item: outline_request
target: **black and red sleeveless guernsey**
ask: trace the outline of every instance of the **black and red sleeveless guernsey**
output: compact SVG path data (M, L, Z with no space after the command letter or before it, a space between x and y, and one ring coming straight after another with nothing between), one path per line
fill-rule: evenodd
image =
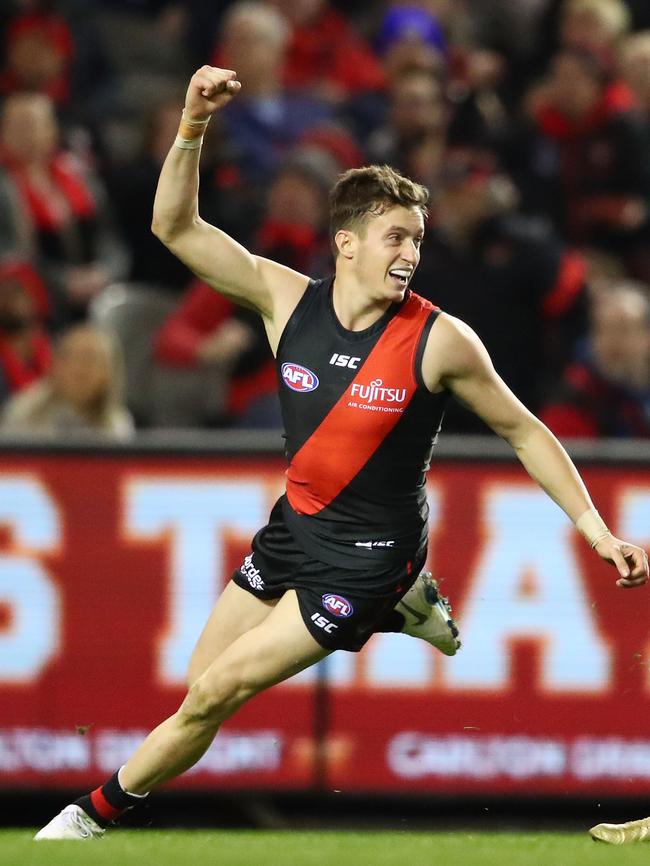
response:
M391 306L379 320L363 331L349 331L342 326L335 313L332 300L333 279L311 281L284 329L276 354L288 461L286 496L282 500L284 519L296 542L314 559L342 567L368 569L370 562L403 562L426 545L427 503L424 483L433 445L441 425L447 393L433 394L427 390L421 375L422 357L430 329L440 311L426 300L409 291L402 302Z

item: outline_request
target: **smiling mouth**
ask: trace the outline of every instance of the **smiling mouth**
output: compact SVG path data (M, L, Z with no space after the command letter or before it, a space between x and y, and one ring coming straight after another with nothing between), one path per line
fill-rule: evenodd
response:
M389 276L397 280L402 286L406 287L411 277L413 272L409 270L397 269L393 269L389 271Z

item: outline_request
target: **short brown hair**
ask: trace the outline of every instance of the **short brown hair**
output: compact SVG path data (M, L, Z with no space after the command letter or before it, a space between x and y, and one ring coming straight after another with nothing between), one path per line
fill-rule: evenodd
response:
M428 215L427 206L429 192L427 188L405 177L388 165L372 165L363 168L351 169L342 174L331 191L329 199L330 211L330 236L334 255L338 252L335 241L336 233L343 228L358 231L365 219L369 215L380 215L392 206L419 207L425 220Z
M562 16L566 17L570 13L593 12L607 28L609 36L613 39L619 39L629 32L632 22L632 17L628 7L624 0L565 0L562 9Z

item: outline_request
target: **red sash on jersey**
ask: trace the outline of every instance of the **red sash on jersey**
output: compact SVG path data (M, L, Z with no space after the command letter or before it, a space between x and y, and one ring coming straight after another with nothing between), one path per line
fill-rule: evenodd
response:
M422 332L430 314L434 308L429 302L412 293L399 313L391 320L352 382L314 432L294 456L287 471L287 498L293 510L300 514L312 515L318 513L337 497L362 469L403 416L403 412L350 408L350 403L358 403L354 395L360 384L367 386L376 381L391 389L406 389L405 399L397 406L405 411L417 389L418 383L415 377L415 360Z

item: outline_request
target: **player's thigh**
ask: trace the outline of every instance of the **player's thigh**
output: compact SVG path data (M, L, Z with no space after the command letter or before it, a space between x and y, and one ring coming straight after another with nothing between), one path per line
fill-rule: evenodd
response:
M188 683L191 685L223 651L243 634L265 621L280 599L266 600L258 598L230 581L226 586L216 603L196 644L190 660L188 672Z
M204 695L237 693L243 700L262 690L285 680L328 655L331 651L322 647L309 632L303 620L295 591L288 590L269 614L260 624L244 633L220 653L199 679L200 690Z

